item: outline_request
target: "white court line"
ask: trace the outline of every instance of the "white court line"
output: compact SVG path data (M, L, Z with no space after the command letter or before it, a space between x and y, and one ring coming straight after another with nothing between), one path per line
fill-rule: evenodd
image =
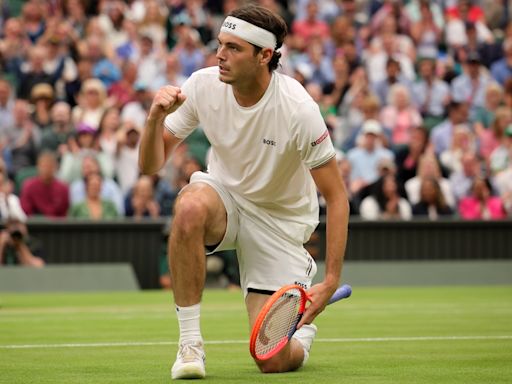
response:
M436 336L414 337L389 337L367 338L323 338L315 339L315 343L340 343L363 342L387 342L422 341L441 341L464 340L512 340L512 335L499 335L495 336ZM156 346L177 345L178 343L174 341L164 341L160 342L122 342L100 343L77 343L55 344L26 344L0 345L0 349L38 349L61 348L78 348L101 347L123 347L146 346ZM212 341L206 341L205 344L209 345L232 344L249 344L248 340L214 340Z

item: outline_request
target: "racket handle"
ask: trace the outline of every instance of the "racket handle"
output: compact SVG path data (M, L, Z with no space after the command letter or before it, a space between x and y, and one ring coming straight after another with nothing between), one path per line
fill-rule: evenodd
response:
M335 303L336 302L342 299L350 297L352 290L351 286L347 284L345 284L338 288L330 299L328 303L329 304Z

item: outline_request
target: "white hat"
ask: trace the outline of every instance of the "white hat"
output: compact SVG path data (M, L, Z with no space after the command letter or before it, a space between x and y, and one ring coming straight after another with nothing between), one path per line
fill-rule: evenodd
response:
M379 135L382 133L382 129L381 125L378 121L373 119L369 119L364 122L362 128L361 132L364 134L370 134Z

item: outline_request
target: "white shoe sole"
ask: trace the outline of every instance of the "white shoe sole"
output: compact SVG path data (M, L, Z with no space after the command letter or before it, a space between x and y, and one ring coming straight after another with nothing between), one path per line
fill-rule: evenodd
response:
M205 371L204 367L198 364L189 363L184 365L179 369L171 372L171 376L173 380L178 379L201 379L205 378Z

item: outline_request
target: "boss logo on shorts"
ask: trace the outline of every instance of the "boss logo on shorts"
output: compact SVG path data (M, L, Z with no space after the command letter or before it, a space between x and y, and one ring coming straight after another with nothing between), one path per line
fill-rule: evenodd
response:
M237 25L234 23L228 22L224 22L223 25L223 27L233 30L235 30Z
M276 141L268 139L263 138L263 144L271 146L275 146L277 145Z
M306 290L310 287L308 283L301 282L297 281L295 281L294 284L298 285L304 289Z

